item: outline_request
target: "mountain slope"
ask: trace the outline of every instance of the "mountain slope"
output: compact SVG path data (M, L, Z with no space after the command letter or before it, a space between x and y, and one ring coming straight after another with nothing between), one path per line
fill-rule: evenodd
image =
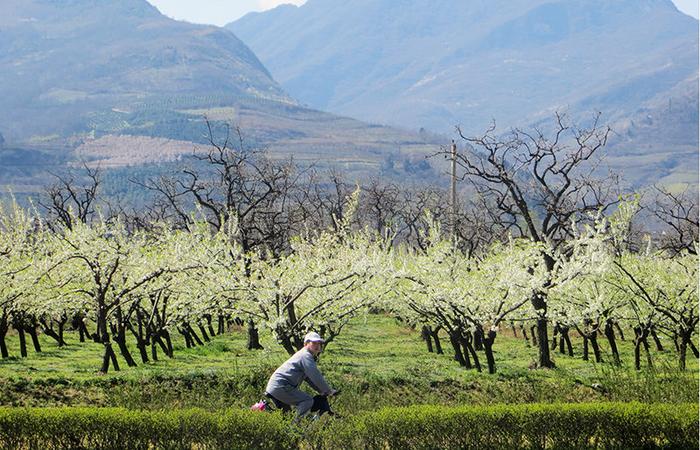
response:
M613 163L623 161L630 184L645 184L661 178L648 178L648 159L635 160L631 155L662 153L676 161L692 147L696 152L676 169L697 174L698 125L687 120L688 113L697 118L697 86L698 62L698 21L677 11L671 0L443 0L436 2L429 0L310 0L301 7L286 5L264 13L252 13L227 26L254 50L275 78L295 98L310 105L361 119L449 133L459 124L467 133L479 133L494 120L502 127L550 124L554 111L564 111L580 122L600 110L605 121L624 133L640 125L639 116L662 114L665 120L655 121L633 137L615 138L610 148ZM669 103L692 104L688 110L658 108ZM661 166L673 166L673 162L663 159Z
M130 112L138 107L159 102L183 102L182 97L198 95L226 95L237 98L260 98L291 102L251 51L231 33L218 28L193 25L168 19L144 0L3 0L0 22L0 97L4 99L0 112L0 121L11 128L2 130L8 139L18 140L27 137L90 131L96 127L87 123L101 120L94 114L114 111Z
M287 91L301 101L317 107L363 119L445 131L459 122L479 130L493 118L510 126L521 119L550 113L554 108L598 108L613 116L635 110L633 105L671 87L697 71L698 21L678 12L669 0L516 0L478 1L444 0L438 3L428 0L385 1L369 0L310 0L303 7L283 6L269 12L250 14L227 26L248 44Z
M266 146L274 157L294 156L298 160L335 164L337 160L355 176L366 176L377 173L385 160L411 161L426 153L426 143L414 133L365 123L302 107L277 84L250 49L228 30L176 21L162 15L145 0L2 0L0 11L0 131L8 142L6 151L0 151L0 185L7 184L11 173L15 184L22 152L41 169L41 155L56 153L60 160L79 158L110 167L176 160L196 147L203 148L209 141L205 116L220 135L226 124L240 125L248 145ZM29 183L42 182L42 169L33 172Z

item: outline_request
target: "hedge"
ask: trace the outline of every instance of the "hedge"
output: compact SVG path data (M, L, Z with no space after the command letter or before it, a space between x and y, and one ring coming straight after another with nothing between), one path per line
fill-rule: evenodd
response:
M266 414L253 414L246 411L230 411L214 414L195 409L160 412L137 411L115 408L72 407L68 408L0 408L0 449L189 449L194 446L205 449L298 449L297 438L291 433L287 422L280 415Z
M305 421L301 427L293 425L289 418L281 415L239 411L207 412L200 410L179 410L159 412L137 411L113 408L0 408L0 449L295 449L299 448L330 449L498 449L527 448L578 449L582 448L639 449L661 448L674 449L698 449L698 404L667 405L653 404L592 403L587 404L538 404L453 407L421 406L380 410L338 420L326 419L317 422Z
M339 424L335 434L325 433L317 438L328 448L407 449L511 449L515 448L536 449L570 449L593 448L616 449L698 449L698 404L669 405L628 403L588 403L584 404L536 404L452 407L424 406L390 409L355 417L349 423Z

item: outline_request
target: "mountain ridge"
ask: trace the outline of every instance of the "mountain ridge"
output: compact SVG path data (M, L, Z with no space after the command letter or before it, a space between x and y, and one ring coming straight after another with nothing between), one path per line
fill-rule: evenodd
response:
M389 117L411 127L427 126L438 131L446 130L438 124L444 117L422 123L403 111L406 105L434 104L455 112L454 117L472 118L478 114L459 105L449 105L452 96L468 98L483 91L501 98L511 90L524 97L530 89L543 90L529 74L537 70L546 79L559 71L567 71L573 78L579 71L577 64L596 62L597 53L605 52L612 38L619 49L592 69L605 69L614 77L620 77L635 66L634 49L624 35L632 26L624 23L636 19L634 26L649 25L642 46L666 34L665 43L673 44L674 35L685 37L690 28L697 30L697 21L679 13L670 0L624 1L565 1L531 0L512 2L494 2L496 6L486 7L487 2L443 2L439 8L426 0L394 3L353 0L345 2L311 0L300 7L288 7L246 16L227 26L253 49L285 89L301 101L314 107L382 123L390 123ZM495 89L473 65L475 59L486 72L502 69L502 90ZM572 56L566 37L571 35L591 41L580 52L580 61L571 62ZM610 81L604 77L592 78L582 75L570 80L585 89ZM608 40L592 40L606 24L628 28L621 31L610 30ZM542 54L525 54L519 50L529 46L542 47ZM507 99L497 98L492 110L500 113ZM681 27L659 26L653 23L668 21L670 16ZM495 118L510 121L519 113L501 113ZM668 50L657 44L654 48L657 59ZM462 18L475 22L448 26ZM483 107L491 99L481 96L477 101ZM371 49L371 42L381 42L381 49ZM384 24L381 17L391 16L393 22ZM609 64L611 59L625 59L624 63ZM698 54L689 48L683 58ZM564 87L554 86L559 94L566 94ZM638 15L632 18L625 8L631 9ZM541 102L541 109L547 109L552 104ZM692 43L697 48L697 35Z
M249 45L285 90L304 104L369 121L391 125L396 124L415 129L422 128L449 135L457 124L467 133L481 133L493 120L505 127L525 127L550 121L555 111L566 112L577 121L584 121L596 112L602 112L602 119L615 127L624 125L656 100L678 98L673 90L698 73L698 21L678 11L670 0L533 0L461 2L457 0L446 0L438 4L425 0L394 2L370 0L310 0L300 7L286 6L262 13L250 14L226 26ZM669 151L667 143L683 141L677 149L681 153L698 144L697 124L682 130L659 130L647 134L659 152ZM619 139L613 152L635 154L634 142ZM682 93L697 105L697 84ZM645 177L636 177L633 184L643 181Z
M0 129L8 144L0 152L0 184L25 185L30 191L45 180L45 169L58 160L71 164L79 160L108 167L125 167L174 161L209 143L208 129L210 124L218 139L229 126L240 126L248 146L267 148L272 158L292 158L325 166L339 164L355 177L377 174L385 159L412 161L425 152L426 144L416 133L367 123L303 107L283 90L251 50L230 31L218 27L181 22L165 17L144 0L3 0L0 21ZM17 165L23 151L31 164ZM38 168L29 174L28 165Z
M98 111L130 110L150 97L178 97L194 93L223 92L245 98L266 98L286 102L295 102L279 86L252 52L234 34L216 27L177 22L163 16L145 0L112 1L84 0L8 0L2 22L0 48L0 66L3 70L0 94L9 108L0 108L0 123L15 125L4 131L7 138L20 139L26 135L78 132L88 132L89 128L81 127L88 118L79 114L58 120L50 115L36 114L37 110L80 111L81 104Z

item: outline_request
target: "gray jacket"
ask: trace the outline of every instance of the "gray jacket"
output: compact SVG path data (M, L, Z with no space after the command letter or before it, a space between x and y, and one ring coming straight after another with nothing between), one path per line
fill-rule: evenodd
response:
M327 394L331 392L331 389L317 367L316 362L311 352L304 347L292 356L275 371L268 382L266 392L274 396L276 390L282 390L287 391L298 388L305 379L310 384L312 388L322 394Z

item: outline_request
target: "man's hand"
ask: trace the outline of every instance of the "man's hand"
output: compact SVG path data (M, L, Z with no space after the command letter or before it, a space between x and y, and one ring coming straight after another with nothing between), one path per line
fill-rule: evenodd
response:
M331 389L331 391L326 395L331 396L333 396L337 395L340 391L335 389Z

